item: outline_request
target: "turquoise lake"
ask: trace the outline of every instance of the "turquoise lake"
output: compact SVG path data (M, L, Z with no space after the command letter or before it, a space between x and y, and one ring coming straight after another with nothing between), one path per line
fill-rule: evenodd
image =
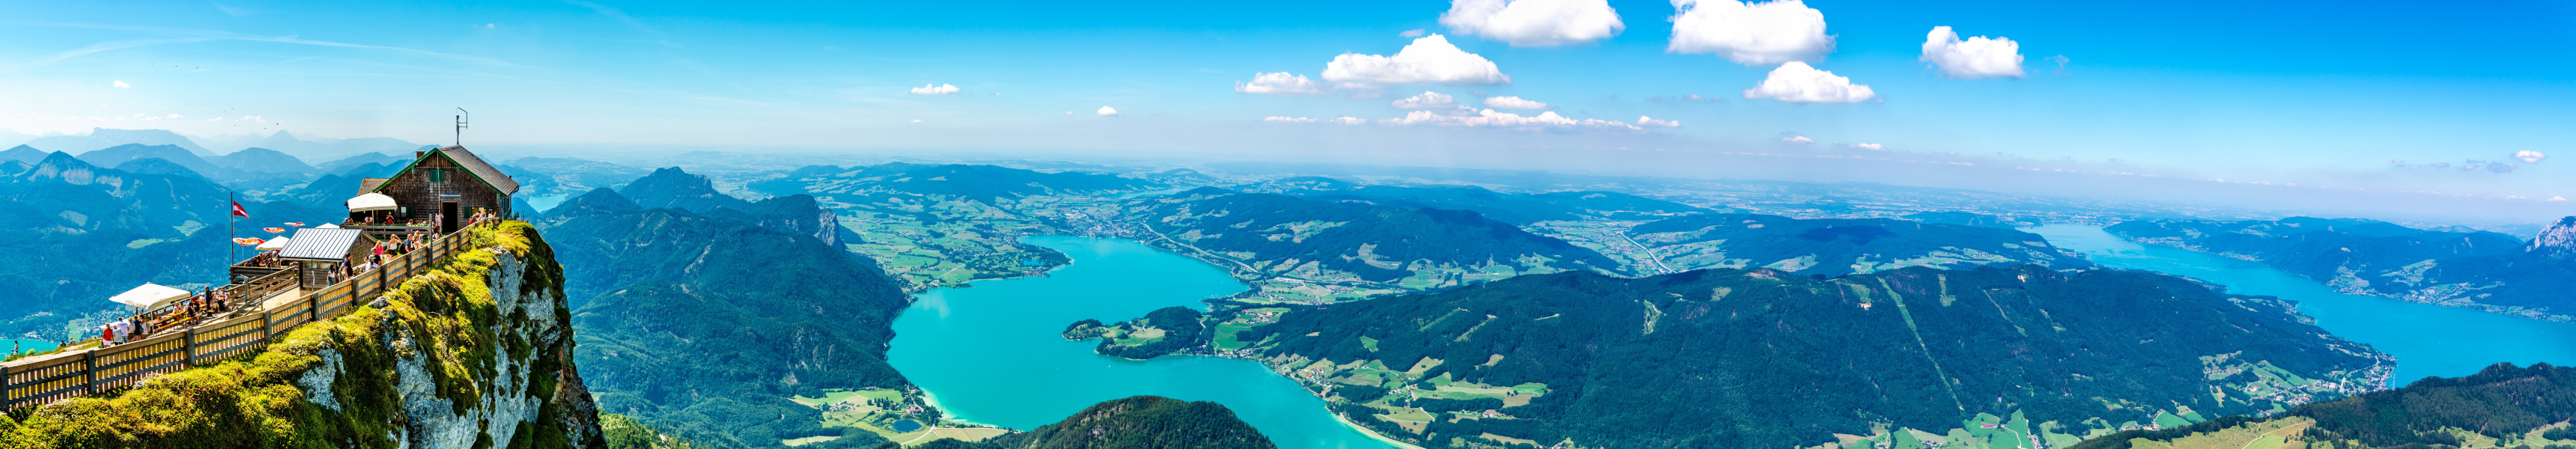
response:
M1205 310L1201 300L1234 294L1247 288L1215 266L1126 240L1039 236L1022 240L1070 255L1074 263L1049 272L1047 276L980 281L968 287L926 291L893 323L897 336L890 344L888 360L956 419L1026 430L1056 422L1098 402L1139 395L1221 403L1283 448L1387 448L1392 447L1342 425L1326 411L1324 402L1258 363L1244 360L1177 356L1138 362L1094 354L1095 342L1066 341L1058 335L1067 325L1086 318L1109 322L1129 320L1161 307L1184 306Z
M2298 302L2297 309L2334 335L2368 345L2397 357L2398 365L2392 381L2399 386L2430 376L2451 377L2467 375L2500 361L2525 365L2541 361L2563 366L2576 364L2576 324L2557 323L2456 308L2407 302L2383 297L2341 294L2317 282L2254 262L2176 248L2133 243L2108 234L2099 227L2083 225L2050 225L2023 229L2041 235L2062 248L2082 252L2094 262L2109 267L2157 271L2225 285L2231 293L2275 296Z

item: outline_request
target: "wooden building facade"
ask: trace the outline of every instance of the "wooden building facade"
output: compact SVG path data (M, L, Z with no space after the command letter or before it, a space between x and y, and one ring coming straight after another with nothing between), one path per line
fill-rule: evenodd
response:
M389 178L369 178L362 181L358 195L376 193L391 197L399 207L391 213L394 221L413 227L424 227L440 235L454 231L476 212L487 212L502 216L512 216L512 196L518 189L517 182L460 145L416 152L416 159ZM353 223L373 224L368 214L352 212ZM382 226L360 225L373 231Z

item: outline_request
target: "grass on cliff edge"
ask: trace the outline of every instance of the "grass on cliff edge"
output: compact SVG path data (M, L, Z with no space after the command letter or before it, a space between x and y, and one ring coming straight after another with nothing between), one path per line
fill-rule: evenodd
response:
M396 396L397 359L420 359L426 364L439 395L460 411L481 400L497 371L493 361L502 354L533 364L531 373L559 371L571 340L567 334L543 349L515 333L493 334L492 329L525 324L526 315L501 316L486 280L501 261L495 247L524 262L522 294L541 292L560 299L561 271L537 230L522 221L470 228L464 235L469 247L385 293L387 308L366 307L364 298L346 315L292 330L259 351L148 379L131 387L16 411L0 419L0 449L140 447L275 447L279 448L396 447L393 429L404 421L402 400ZM570 438L561 425L522 426L513 442L478 441L477 447L567 447ZM537 375L531 389L544 403L538 423L562 422L561 406L553 403L556 375ZM305 391L296 381L315 369L334 370L339 375L328 393ZM568 311L558 309L556 323L569 323ZM325 350L338 356L337 367L323 357ZM337 407L319 405L312 398L326 398Z

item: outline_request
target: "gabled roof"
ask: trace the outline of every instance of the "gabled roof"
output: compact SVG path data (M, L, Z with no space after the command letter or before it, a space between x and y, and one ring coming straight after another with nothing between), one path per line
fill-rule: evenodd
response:
M493 188L498 192L505 195L514 194L519 187L515 180L499 171L478 156L460 146L448 146L434 149L408 164L401 170L388 178L399 178L407 174L422 161L434 156L446 158L467 171L469 175ZM363 189L360 193L374 193L384 185L379 183L376 187Z
M280 251L278 257L288 259L325 260L345 260L349 255L351 247L357 244L359 238L364 238L362 230L341 228L300 228L290 237L287 247Z
M362 178L361 185L357 195L363 195L374 192L377 188L385 183L390 178Z

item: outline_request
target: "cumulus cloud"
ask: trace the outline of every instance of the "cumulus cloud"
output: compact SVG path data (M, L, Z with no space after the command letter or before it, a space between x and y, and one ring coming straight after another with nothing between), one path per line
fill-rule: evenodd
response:
M2554 196L2545 201L2560 202L2565 202L2570 200L2562 196Z
M1959 78L2024 77L2025 73L2022 65L2024 58L2018 51L2018 43L2005 38L1972 37L1963 41L1949 26L1935 26L1921 47L1922 53L1919 60L1936 66L1944 76Z
M1862 149L1876 151L1883 151L1885 147L1881 144L1869 143L1854 143L1846 145L1851 148Z
M1427 34L1427 30L1423 29L1412 29L1399 33L1399 36L1405 38L1418 38Z
M1648 116L1641 116L1637 121L1637 125L1643 127L1659 127L1672 128L1681 126L1678 121L1653 119Z
M1785 137L1778 139L1782 142L1793 144L1810 144L1815 141L1809 137L1793 135L1791 136Z
M935 85L927 85L909 90L910 94L927 95L943 95L956 93L962 90L954 85L946 84L937 84Z
M1321 95L1329 93L1329 89L1321 83L1301 75L1295 75L1285 72L1271 72L1269 73L1258 73L1249 81L1240 81L1236 83L1235 91L1243 93L1285 95Z
M1439 126L1538 129L1558 128L1565 129L1583 129L1641 130L1639 127L1616 121L1595 119L1583 119L1579 120L1563 117L1553 112L1544 112L1536 116L1524 116L1487 109L1479 111L1477 115L1467 116L1444 115L1428 111L1415 111L1402 118L1381 120L1382 124L1402 126Z
M1315 123L1318 121L1312 118L1277 116L1270 116L1262 119L1263 122L1280 123Z
M1483 103L1488 107L1500 109L1515 109L1538 110L1548 109L1552 107L1543 102L1528 100L1513 96L1499 96L1486 98Z
M1104 106L1095 111L1098 116L1118 116L1120 113L1112 107Z
M1848 77L1837 76L1828 71L1818 70L1802 62L1791 61L1775 69L1756 88L1746 89L1742 94L1749 99L1771 99L1779 101L1797 103L1846 103L1863 101L1874 98L1874 92L1869 86L1852 84Z
M2538 163L2544 160L2548 157L2545 153L2539 151L2527 150L2515 152L2513 157L2528 163Z
M1459 105L1452 96L1429 91L1420 94L1396 100L1389 104L1394 107L1404 109L1424 109L1451 108Z
M1416 40L1392 56L1368 55L1348 53L1337 56L1327 64L1321 76L1328 81L1365 84L1409 84L1413 83L1471 85L1509 84L1510 80L1491 60L1459 49L1439 34L1433 34Z
M1675 27L1666 51L1676 53L1701 53L1716 54L1741 64L1758 65L1813 60L1834 49L1834 37L1825 34L1826 25L1821 11L1805 6L1801 0L1785 0L1748 4L1731 0L1670 0L1677 12L1671 19Z
M113 81L113 86L117 88L129 88L132 86L120 80L116 80L118 81Z
M1553 46L1588 43L1611 37L1624 30L1624 25L1606 0L1453 0L1452 8L1441 16L1439 22L1454 32L1464 35L1474 35L1516 46Z
M165 116L165 118L170 119L181 119L186 118L180 114L173 113Z
M1344 116L1328 121L1330 123L1344 125L1357 125L1368 124L1367 120L1354 117Z

